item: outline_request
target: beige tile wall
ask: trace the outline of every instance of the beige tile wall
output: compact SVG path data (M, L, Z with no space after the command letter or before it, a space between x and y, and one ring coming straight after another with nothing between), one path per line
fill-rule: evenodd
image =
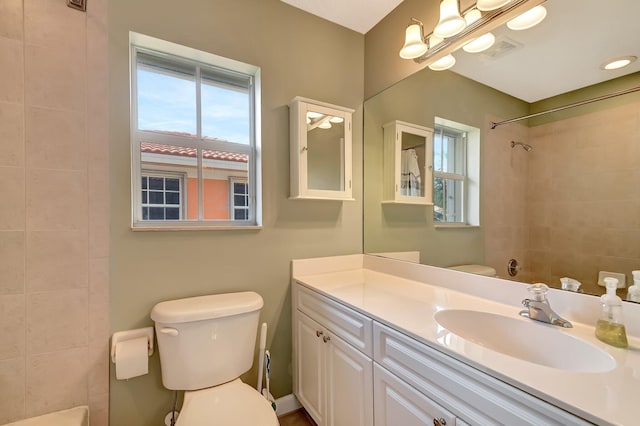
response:
M108 388L109 220L107 82L107 0L89 0L87 14L68 8L63 0L3 0L0 5L0 180L0 364L0 424L78 405L90 404L92 426L108 424Z
M507 272L507 264L513 257L525 268L526 204L528 153L520 147L511 148L510 141L528 142L528 127L517 124L513 124L485 130L484 156L481 180L484 200L481 220L485 228L485 262L496 270L499 277L510 278ZM502 118L490 117L487 121L500 122ZM518 277L525 277L528 273L523 269Z
M524 282L542 282L560 284L559 278L567 276L578 279L587 293L602 293L603 289L597 285L598 271L626 273L628 282L632 281L631 270L640 269L640 150L640 102L630 103L530 128L512 125L498 128L488 133L485 149L485 183L484 187L486 236L485 241L486 262L497 270L499 275L505 277L505 266L509 258L516 258L523 267L515 279ZM531 144L535 149L528 153L518 147L511 149L508 141L516 139ZM621 291L621 296L626 296L626 291Z
M559 282L559 277L568 276L578 279L589 292L598 291L596 284L598 272L602 270L625 273L631 279L631 270L640 268L640 166L640 102L631 102L624 105L530 128L530 140L535 149L530 157L528 172L528 258L530 263L538 265L535 279L547 282Z

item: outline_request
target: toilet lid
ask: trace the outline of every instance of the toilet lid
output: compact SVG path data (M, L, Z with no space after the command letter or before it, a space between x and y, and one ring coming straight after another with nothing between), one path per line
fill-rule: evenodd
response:
M473 264L468 264L464 265L461 265L449 267L451 269L474 274L488 276L496 276L496 270L490 266Z
M201 390L185 392L184 402L175 426L279 426L276 414L269 402L253 388L244 383L239 378L229 383Z

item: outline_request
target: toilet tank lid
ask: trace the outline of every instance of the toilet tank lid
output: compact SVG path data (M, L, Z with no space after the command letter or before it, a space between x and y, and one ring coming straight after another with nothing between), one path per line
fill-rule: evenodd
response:
M254 292L239 292L237 293L229 293L201 296L167 301L161 302L155 305L151 312L151 319L157 322L168 324L175 323L180 323L204 320L235 315L260 310L263 305L263 300L261 296Z

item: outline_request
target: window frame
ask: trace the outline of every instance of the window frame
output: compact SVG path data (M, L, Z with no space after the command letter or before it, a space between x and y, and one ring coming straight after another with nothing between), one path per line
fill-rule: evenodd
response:
M464 175L457 173L436 171L435 158L433 158L434 163L433 172L434 208L434 228L468 228L480 226L480 154L481 132L479 128L445 119L435 116L433 148L435 156L436 134L440 133L440 129L449 130L455 133L464 134L464 155L462 160L463 164ZM449 179L456 181L462 181L463 195L460 201L461 207L462 221L451 222L441 221L435 221L435 186L436 178Z
M179 196L180 196L179 213L180 218L188 215L187 205L185 196L186 190L186 175L185 173L148 169L141 169L141 180L145 177L157 177L165 179L177 179L180 185ZM144 208L145 206L150 207L175 207L176 205L167 204L151 206L149 204L149 199L147 199L146 205L141 199L141 207ZM141 184L141 197L144 190ZM174 221L170 219L165 219L162 221ZM149 192L149 188L147 188L147 192ZM162 191L166 193L166 189Z
M131 183L131 229L136 230L178 230L201 229L205 230L228 229L261 229L262 222L261 136L261 99L260 68L219 56L136 33L130 32L130 86L131 94L130 110ZM140 146L143 141L160 144L196 149L198 184L198 217L202 218L204 213L203 178L203 151L212 150L248 155L247 176L249 187L249 220L194 219L168 220L142 220L141 185L141 177L144 170L151 170L143 166ZM137 71L138 67L137 56L139 52L167 60L177 64L184 63L196 67L196 106L197 134L193 137L138 129ZM244 144L201 138L201 106L199 97L200 69L236 73L242 74L250 79L249 91L250 137L249 144ZM185 207L187 202L182 195ZM184 189L186 195L186 182Z
M434 151L433 167L434 195L435 193L435 182L437 178L444 180L450 180L461 183L462 191L461 199L455 201L460 203L460 212L461 219L458 221L451 221L445 220L436 222L434 217L434 223L441 225L463 225L467 224L467 200L468 196L467 183L468 178L467 176L468 136L467 131L450 127L436 123L434 127L434 139L433 143ZM457 154L461 156L461 168L464 173L446 172L438 171L436 167L435 150L437 136L441 140L447 133L451 134L455 134L457 144L459 138L463 138L459 145L461 146L461 153ZM443 185L443 209L445 213L444 217L446 218L446 185ZM434 213L435 211L435 198L434 196Z
M234 217L235 219L235 214L236 210L250 210L250 206L236 206L235 201L235 197L236 193L234 184L239 183L248 184L247 178L243 177L233 176L229 176L229 213L230 217ZM249 193L247 196L250 197Z

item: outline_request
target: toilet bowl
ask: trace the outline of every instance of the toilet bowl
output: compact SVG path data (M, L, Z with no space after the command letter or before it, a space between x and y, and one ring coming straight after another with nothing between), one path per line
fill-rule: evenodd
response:
M262 297L255 292L241 292L195 297L161 302L154 306L151 316L155 323L161 366L163 385L169 390L185 390L183 405L175 426L275 426L279 424L271 403L253 388L238 378L252 367L260 309L263 305Z
M454 266L447 268L463 272L471 273L479 275L494 277L496 276L496 270L491 267L486 265L470 264L466 264L462 265Z
M196 391L189 391L185 392L184 400L180 414L175 426L253 426L257 425L272 426L279 425L271 404L259 393L255 389L244 383L239 378L231 382L221 385Z

